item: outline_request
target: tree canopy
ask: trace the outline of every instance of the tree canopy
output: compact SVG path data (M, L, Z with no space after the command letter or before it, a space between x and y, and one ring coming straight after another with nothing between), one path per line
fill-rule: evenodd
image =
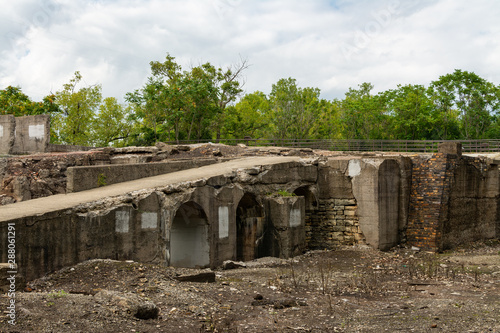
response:
M393 89L373 94L375 87L367 81L349 89L342 99L327 100L322 98L320 89L315 87L301 87L295 78L283 78L274 83L268 96L260 90L243 95L244 71L249 67L246 60L225 67L217 67L208 62L185 69L168 53L163 61L150 61L151 73L143 87L125 95L126 104L122 104L114 97L103 98L101 85L82 86L82 76L78 71L60 90L43 98L41 102L34 102L17 87L9 86L0 91L0 114L26 115L51 114L51 142L58 143L101 146L152 145L159 141L204 140L214 141L245 138L289 140L324 139L364 139L439 140L500 138L500 87L474 73L457 69L452 73L441 76L427 86L416 84L400 84Z

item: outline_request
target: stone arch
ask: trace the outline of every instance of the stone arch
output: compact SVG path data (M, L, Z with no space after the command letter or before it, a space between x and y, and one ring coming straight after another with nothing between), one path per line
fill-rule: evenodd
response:
M315 194L310 186L301 186L294 190L293 193L298 196L303 196L305 200L305 217L304 215L305 231L306 247L308 248L315 243L319 236L320 230L320 220L318 216L319 205Z
M266 232L265 217L264 211L261 204L257 200L256 196L251 193L245 193L240 200L236 209L236 228L237 232L236 247L236 259L246 261L265 256L267 255L265 243L265 236Z
M387 250L399 243L399 232L398 228L399 222L399 209L401 174L399 165L397 161L389 159L381 163L378 172L378 191L379 213L379 249L383 250Z
M311 188L311 186L301 186L296 189L292 192L297 196L303 196L305 199L305 206L306 210L312 211L317 209L318 207L318 202L315 194Z
M189 201L184 203L178 208L172 221L170 232L170 265L178 267L206 267L210 265L210 255L209 226L207 216L205 212L201 206L193 201Z

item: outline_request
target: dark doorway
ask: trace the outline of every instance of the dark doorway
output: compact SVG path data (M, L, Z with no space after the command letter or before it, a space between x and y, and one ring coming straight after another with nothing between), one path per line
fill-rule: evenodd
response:
M246 193L239 202L236 213L237 233L237 260L247 261L268 255L266 251L265 240L266 228L263 210L253 194Z
M170 232L170 265L178 267L188 267L192 268L199 267L206 267L210 265L210 247L208 233L208 221L205 213L201 206L193 202L188 202L181 205L177 211L173 220Z

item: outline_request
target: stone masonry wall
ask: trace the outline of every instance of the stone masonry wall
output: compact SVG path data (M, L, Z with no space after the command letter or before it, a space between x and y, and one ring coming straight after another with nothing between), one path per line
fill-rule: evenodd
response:
M355 199L329 199L327 200L320 200L316 210L310 210L306 211L306 216L305 220L306 228L306 241L308 249L319 249L334 248L340 245L352 245L361 241L363 237L359 227L359 219L356 214L357 206Z

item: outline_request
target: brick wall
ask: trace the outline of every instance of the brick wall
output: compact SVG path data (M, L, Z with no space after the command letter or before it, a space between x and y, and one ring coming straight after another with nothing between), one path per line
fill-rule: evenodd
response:
M498 225L498 188L485 190L488 185L493 181L492 177L498 177L496 166L492 166L492 173L488 172L488 164L480 158L462 157L456 154L436 153L431 158L419 157L414 157L413 162L412 181L409 208L408 224L406 233L408 244L425 250L440 251L457 245L463 242L487 238L495 236L495 225Z

